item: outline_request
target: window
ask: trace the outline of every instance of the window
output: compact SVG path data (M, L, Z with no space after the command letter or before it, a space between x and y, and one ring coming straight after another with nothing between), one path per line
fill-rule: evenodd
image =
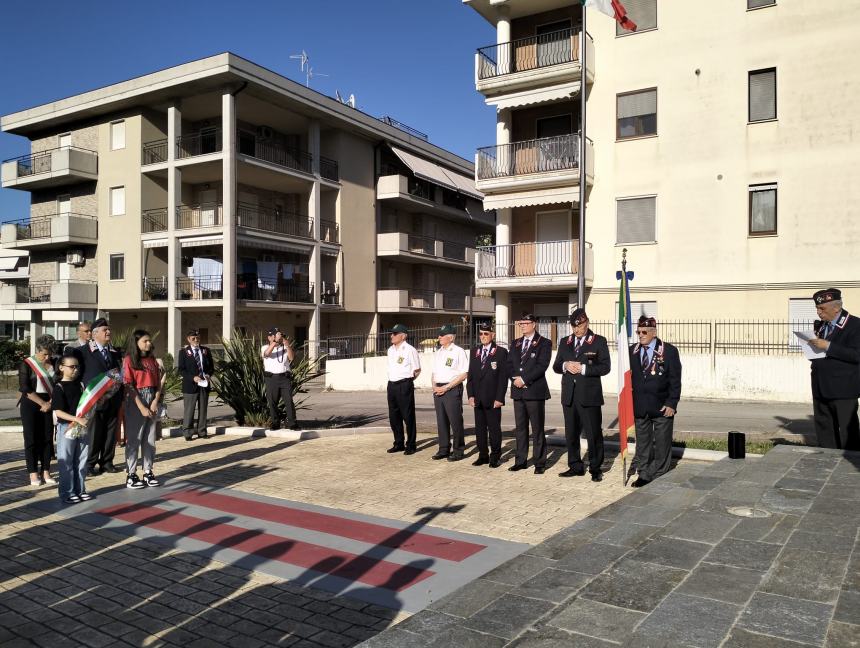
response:
M71 138L71 133L65 133L58 135L58 148L66 148L71 147L72 143Z
M749 72L749 93L748 100L749 122L773 120L777 119L776 72L776 68L772 68Z
M776 6L776 0L747 0L747 8L748 10L771 6Z
M114 281L119 280L124 280L124 254L110 254L110 280Z
M616 200L617 227L616 244L643 243L656 243L656 196L647 197L620 199Z
M625 93L617 95L617 139L622 139L657 135L657 90L655 88L646 90Z
M125 194L124 187L120 186L121 187L114 187L110 189L110 215L112 216L125 215Z
M111 150L119 150L125 148L125 122L123 120L110 123L111 133Z
M773 235L777 233L777 184L766 184L764 185L753 185L749 187L749 236L766 235Z
M637 26L637 32L630 32L622 28L620 24L616 23L616 36L630 35L644 31L652 30L657 28L657 0L624 0L623 5L626 10L628 16Z
M71 212L71 198L70 194L65 194L57 196L57 212L59 215L70 214Z

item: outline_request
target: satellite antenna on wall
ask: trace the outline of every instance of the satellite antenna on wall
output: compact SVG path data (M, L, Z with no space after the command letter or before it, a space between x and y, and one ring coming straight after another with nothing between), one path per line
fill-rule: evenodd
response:
M356 100L355 95L351 93L349 97L347 102L350 107L355 108L356 106Z
M335 90L335 98L341 103L350 107L355 108L356 101L355 96L352 92L346 100L340 93L339 90Z

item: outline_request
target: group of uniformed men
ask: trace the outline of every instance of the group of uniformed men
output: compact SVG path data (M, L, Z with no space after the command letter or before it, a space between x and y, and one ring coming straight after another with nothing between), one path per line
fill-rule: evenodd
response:
M609 373L611 366L607 340L590 329L588 315L579 307L570 314L571 334L560 339L553 363L551 342L536 331L537 316L525 313L517 323L521 334L507 349L496 342L492 324L478 325L479 344L468 352L455 343L455 327L446 324L439 331L431 379L437 421L438 449L432 459L454 461L464 459L463 383L470 406L474 409L476 442L479 451L474 466L500 467L501 458L501 414L509 387L514 409L516 448L511 472L527 468L529 433L531 429L534 474L544 474L546 467L545 403L551 397L545 374L551 363L554 371L562 376L562 398L568 466L560 477L584 476L586 470L580 450L580 437L585 436L588 449L588 470L594 482L602 481L604 457L601 408L604 403L601 377ZM636 330L639 342L630 347L637 444L631 472L639 472L633 486L641 487L669 470L673 424L681 391L681 365L677 349L657 338L655 318L641 317ZM422 371L417 351L407 341L409 330L401 323L392 328L388 360L388 399L390 423L395 442L388 452L416 453L414 381Z

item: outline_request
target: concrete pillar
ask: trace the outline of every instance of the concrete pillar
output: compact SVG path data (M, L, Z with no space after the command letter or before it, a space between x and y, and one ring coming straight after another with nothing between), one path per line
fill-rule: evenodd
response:
M510 293L507 291L495 291L495 298L496 303L495 308L496 336L497 341L508 347L512 339L517 336L511 337L511 332L513 328L513 323L510 312Z
M499 208L496 213L497 220L496 227L496 246L495 275L498 277L508 276L513 270L513 254L510 245L511 240L512 212L512 208Z
M320 139L320 126L318 121L311 121L308 130L308 152L312 155L315 179L309 194L308 205L308 216L313 219L314 243L309 266L309 279L313 286L313 295L314 311L310 315L310 320L308 330L308 349L309 357L313 358L317 356L319 352L321 321L320 303L321 299L321 222L321 186L319 174Z
M498 51L497 52L497 70L499 74L504 74L511 71L511 65L512 53L510 44L511 36L510 7L503 5L497 8L497 23L496 21Z
M502 109L497 111L496 158L495 164L497 173L501 175L507 175L514 170L514 165L515 161L511 146L506 146L511 143L512 121L512 113L511 109Z
M35 354L35 345L36 339L42 335L44 330L44 329L41 311L31 310L30 333L30 355Z
M178 311L176 304L176 280L180 273L180 261L181 249L176 234L176 214L181 202L181 170L175 167L176 155L176 142L181 133L181 103L177 100L168 109L168 143L167 147L168 169L167 213L168 269L166 278L168 291L167 312L167 350L171 353L175 353L182 339L181 324L181 315L177 315Z
M235 97L227 89L222 96L222 186L223 241L222 254L223 267L222 288L223 301L222 322L222 338L229 339L236 325L237 250L236 231L236 216L235 212L237 191L236 172L236 126Z

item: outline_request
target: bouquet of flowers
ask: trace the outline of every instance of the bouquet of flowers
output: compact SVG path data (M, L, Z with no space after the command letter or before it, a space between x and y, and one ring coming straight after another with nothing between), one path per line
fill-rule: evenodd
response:
M86 418L92 410L115 394L122 388L123 384L119 369L111 369L105 373L98 375L87 384L79 400L76 411L76 416L80 418ZM85 428L76 423L72 423L65 432L65 437L69 439L79 438L86 434Z

